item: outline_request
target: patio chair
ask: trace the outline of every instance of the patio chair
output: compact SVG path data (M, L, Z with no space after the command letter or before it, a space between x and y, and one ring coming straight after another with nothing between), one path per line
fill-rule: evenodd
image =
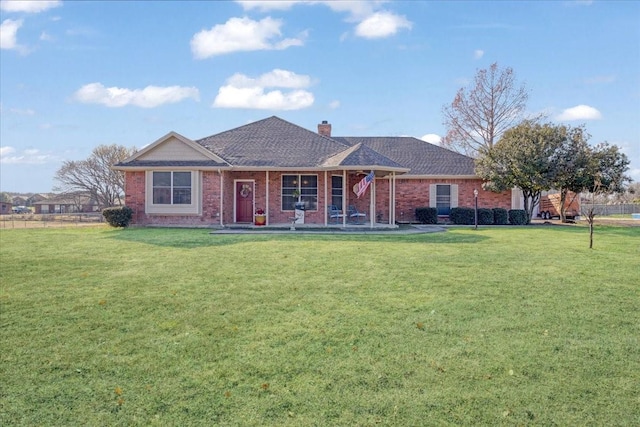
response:
M337 206L333 205L329 205L328 208L328 214L329 222L337 224L342 222L342 219L345 215L341 213Z
M355 206L351 205L348 208L348 216L350 221L356 224L363 224L365 221L366 217L366 213L362 212L359 212Z

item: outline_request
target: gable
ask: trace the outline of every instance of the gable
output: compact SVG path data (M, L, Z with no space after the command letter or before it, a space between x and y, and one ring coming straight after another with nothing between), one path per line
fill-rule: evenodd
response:
M113 166L114 170L119 170L146 169L154 167L195 167L202 168L211 167L215 168L228 167L228 163L210 151L190 140L174 132L173 131L161 138L140 150L127 159Z
M136 158L136 160L143 161L189 161L210 160L210 157L205 155L202 151L197 151L192 147L189 146L175 136L171 136L159 144L149 151L145 152Z

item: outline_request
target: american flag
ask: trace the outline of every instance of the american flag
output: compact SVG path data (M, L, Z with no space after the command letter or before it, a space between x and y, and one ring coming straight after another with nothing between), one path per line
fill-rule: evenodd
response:
M357 189L354 189L356 194L358 198L365 193L366 190L371 182L374 178L374 171L372 171L362 179L357 185Z

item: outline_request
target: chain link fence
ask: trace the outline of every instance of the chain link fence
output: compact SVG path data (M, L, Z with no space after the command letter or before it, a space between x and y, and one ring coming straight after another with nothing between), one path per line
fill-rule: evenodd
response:
M59 214L16 214L0 215L0 228L35 228L58 227L78 227L105 224L104 218L100 212L96 213L81 213Z
M592 205L588 202L582 201L582 209L594 207L594 211L603 216L614 215L624 215L636 213L640 213L640 204L594 204Z

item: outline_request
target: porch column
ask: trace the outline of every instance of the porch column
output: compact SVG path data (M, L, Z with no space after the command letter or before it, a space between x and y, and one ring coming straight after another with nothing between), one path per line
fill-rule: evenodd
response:
M219 218L220 226L224 226L223 218L224 206L224 175L220 169L218 171L219 175L220 189L220 205Z
M393 182L393 175L394 171L388 178L389 182L389 224L391 224L391 221L393 213L393 190L392 186Z
M324 175L324 227L328 226L328 211L327 206L329 205L328 200L328 171L325 170Z
M343 178L342 180L343 184L342 205L343 223L343 227L347 226L346 225L347 217L347 186L348 188L347 182L347 178L348 178L346 170L343 170Z
M265 185L265 189L266 195L265 193L266 204L265 208L266 216L266 225L268 226L270 222L269 207L269 171L265 171L265 180L266 180Z
M390 217L391 223L390 225L395 225L396 219L396 176L395 172L396 171L392 172L392 189L393 187L392 196L392 200L391 213L392 213Z
M370 212L369 216L370 220L370 228L372 229L374 228L375 220L375 210L376 188L376 182L375 173L371 184L372 188L371 187L370 204Z

